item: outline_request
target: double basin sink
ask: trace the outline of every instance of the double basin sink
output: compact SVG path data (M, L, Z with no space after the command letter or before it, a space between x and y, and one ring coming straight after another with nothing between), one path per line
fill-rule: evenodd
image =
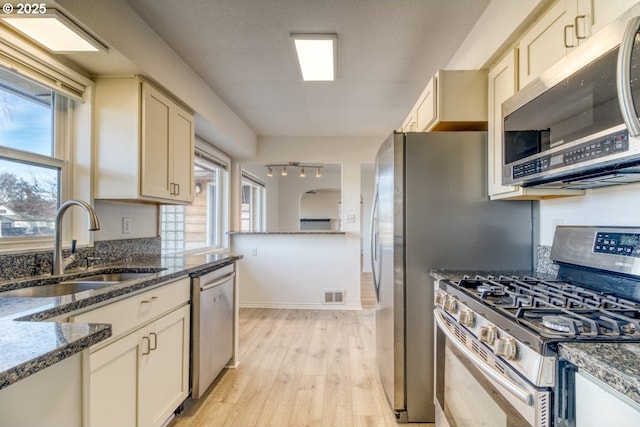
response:
M0 292L0 297L40 298L63 296L89 290L93 290L112 285L123 281L135 279L150 275L158 271L149 271L145 272L127 272L99 274L70 280L65 280L57 283L45 285L27 287L3 292Z

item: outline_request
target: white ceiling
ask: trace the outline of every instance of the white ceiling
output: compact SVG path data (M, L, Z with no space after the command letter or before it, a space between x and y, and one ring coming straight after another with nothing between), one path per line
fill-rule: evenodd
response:
M400 125L431 76L439 68L444 68L488 4L488 0L167 0L125 0L136 12L228 105L258 136L384 136ZM289 36L292 32L329 32L338 34L338 77L336 82L301 82Z

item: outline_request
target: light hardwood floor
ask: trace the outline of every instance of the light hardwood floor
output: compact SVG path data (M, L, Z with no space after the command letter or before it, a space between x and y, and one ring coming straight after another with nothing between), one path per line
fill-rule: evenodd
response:
M188 401L184 412L175 418L171 427L230 426L247 427L255 426L292 427L316 426L357 427L376 427L397 426L382 390L375 363L375 310L367 308L360 311L260 309L240 309L240 363L237 369L227 369L203 398L198 401ZM434 426L431 424L412 424L412 426Z

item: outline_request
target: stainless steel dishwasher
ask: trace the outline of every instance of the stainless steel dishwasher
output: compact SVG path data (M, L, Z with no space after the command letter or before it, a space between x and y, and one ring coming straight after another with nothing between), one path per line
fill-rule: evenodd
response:
M192 277L192 305L191 374L192 398L199 399L207 390L233 356L234 330L235 282L235 264L231 263L203 275Z

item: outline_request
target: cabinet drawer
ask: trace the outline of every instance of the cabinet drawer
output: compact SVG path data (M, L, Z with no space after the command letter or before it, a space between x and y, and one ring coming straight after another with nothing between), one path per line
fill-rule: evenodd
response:
M112 325L112 338L117 337L175 308L188 302L190 298L190 279L186 277L169 284L150 290L84 313L71 317L70 321L81 323L108 323Z

